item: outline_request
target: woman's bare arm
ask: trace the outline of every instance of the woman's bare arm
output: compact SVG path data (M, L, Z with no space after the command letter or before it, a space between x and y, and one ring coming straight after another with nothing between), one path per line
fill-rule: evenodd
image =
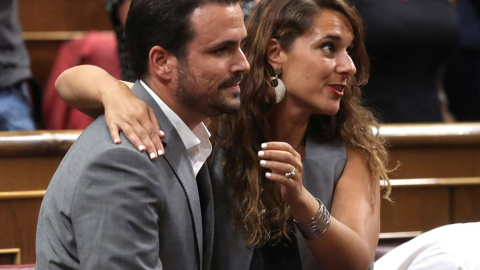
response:
M162 155L164 150L163 146L160 140L163 136L153 110L145 103L136 97L131 91L132 83L119 81L101 68L90 65L83 65L71 68L65 71L58 77L55 85L58 93L67 104L93 117L96 117L105 112L107 125L110 131L112 139L115 143L122 143L119 134L120 129L132 143L141 151L147 151L152 159L156 159L158 155Z
M340 179L335 189L331 213L332 217L330 225L326 232L319 238L305 241L310 250L317 260L319 266L323 269L367 269L372 261L378 240L380 227L380 200L379 181L371 180L371 174L366 163L364 155L359 151L352 148L347 148L347 163ZM283 200L290 205L293 217L301 224L307 223L318 212L319 204L312 194L304 188L302 181L303 168L300 155L288 144L280 142L268 142L259 155L262 160L261 166L273 172L265 176L279 185ZM296 175L287 179L284 175L292 170L293 165L296 169Z

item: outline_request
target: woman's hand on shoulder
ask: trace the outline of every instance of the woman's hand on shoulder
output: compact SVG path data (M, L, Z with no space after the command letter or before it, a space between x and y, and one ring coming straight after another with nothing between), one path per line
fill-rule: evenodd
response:
M161 139L165 136L161 130L153 109L133 94L130 89L132 83L119 82L117 91L102 91L102 99L105 109L105 116L112 140L119 145L122 141L118 133L122 131L128 139L138 150L142 152L146 151L152 160L156 159L164 153L163 145Z

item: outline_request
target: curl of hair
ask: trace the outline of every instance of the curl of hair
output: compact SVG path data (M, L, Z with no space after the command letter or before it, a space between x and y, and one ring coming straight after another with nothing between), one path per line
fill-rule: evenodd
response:
M363 152L372 176L372 184L380 179L384 179L388 183L384 197L388 197L390 190L386 167L387 155L383 142L378 135L373 133L371 127L378 127L378 123L373 114L361 105L361 88L368 80L369 66L368 59L363 42L363 26L354 8L342 0L264 0L259 3L249 18L247 25L248 36L243 45L243 50L251 67L250 72L246 74L241 86L241 95L242 105L238 113L221 117L217 126L228 131L224 136L218 137L218 141L225 151L224 171L225 177L233 187L231 202L233 220L246 237L246 245L251 247L266 244L275 244L282 237L289 237L292 227L290 209L282 200L278 187L264 177L266 171L260 167L257 153L261 148L260 143L273 140L273 133L269 121L275 105L274 89L267 82L272 73L272 68L268 63L265 54L270 38L276 38L284 50L288 51L295 38L311 29L317 15L324 10L332 10L343 14L351 23L355 38L351 55L357 71L342 99L339 112L335 116L315 115L321 124L314 130L324 139L342 138L347 144Z

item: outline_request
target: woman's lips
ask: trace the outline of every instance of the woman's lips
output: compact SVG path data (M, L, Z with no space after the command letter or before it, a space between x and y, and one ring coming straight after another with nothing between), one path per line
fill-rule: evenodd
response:
M344 96L344 93L345 85L329 85L330 90L335 94L340 97Z

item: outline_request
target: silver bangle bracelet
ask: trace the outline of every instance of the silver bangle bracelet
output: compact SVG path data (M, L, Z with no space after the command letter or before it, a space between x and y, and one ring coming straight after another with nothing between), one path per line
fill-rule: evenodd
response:
M298 223L294 218L294 222L305 239L309 240L313 239L317 239L321 237L327 230L330 224L331 220L331 216L330 214L322 202L317 198L316 199L319 203L319 209L316 215L311 218L307 223Z

